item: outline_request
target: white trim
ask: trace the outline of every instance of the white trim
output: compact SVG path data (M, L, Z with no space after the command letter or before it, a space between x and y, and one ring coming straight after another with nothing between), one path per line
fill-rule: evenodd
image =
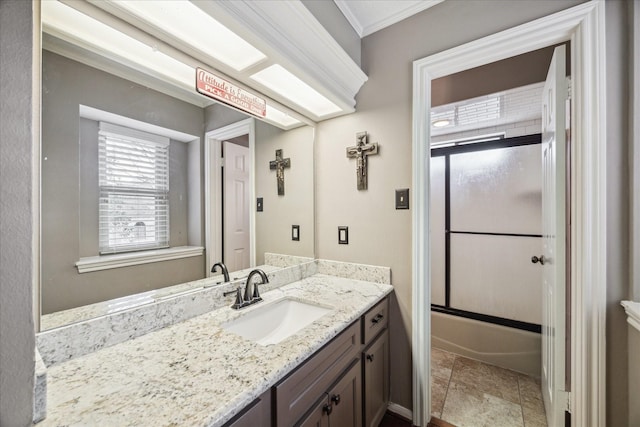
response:
M236 2L201 2L196 5L267 55L268 59L243 71L241 76L236 78L251 86L255 86L249 77L256 72L273 64L279 64L298 77L340 107L342 111L321 117L300 107L265 87L260 86L260 92L278 99L282 103L315 121L323 120L355 111L355 97L361 87L367 81L367 76L305 6L299 1L266 2L260 1Z
M413 140L413 177L415 208L413 215L413 262L412 273L413 307L414 424L424 426L428 422L430 409L429 371L430 324L427 317L430 304L430 279L427 267L429 260L429 205L429 157L426 148L430 146L429 121L431 80L440 77L569 40L572 44L572 117L573 129L572 176L572 280L570 285L572 294L572 385L572 426L605 426L605 351L606 279L606 120L605 107L606 101L604 1L591 1L522 25L419 60L414 62Z
M165 261L198 256L202 255L204 248L200 246L182 246L163 249L107 255L80 258L75 264L79 273L84 273L137 265Z
M349 4L346 0L334 0L334 2L339 9L352 27L361 39L363 36L363 26L357 17L353 12Z
M119 128L117 131L111 130L112 132L121 133L127 136L132 129L152 135L147 135L152 141L155 137L160 136L177 141L187 143L199 139L199 137L148 123L95 108L80 104L79 107L79 116L88 119L100 122L104 122L110 129L114 124Z
M629 111L631 152L630 159L630 166L631 182L630 193L631 243L630 247L631 283L630 298L640 299L640 197L637 193L637 189L640 184L640 68L640 2L630 2L633 13L631 30L633 34L631 38L630 55L631 61L630 84L630 107Z
M221 163L221 144L225 140L248 134L251 161L250 170L250 205L254 206L252 201L255 201L255 122L254 118L248 118L218 129L210 131L205 134L204 160L205 192L205 239L206 257L205 264L207 277L211 276L211 268L214 263L222 259L222 238L223 234L222 223L222 189L220 185L222 180ZM250 266L253 267L257 264L255 251L256 245L256 225L254 208L251 208L250 221ZM212 210L212 206L219 207Z
M353 12L350 2L346 0L334 0L335 3L345 17L359 36L361 38L365 37L382 29L392 25L413 15L423 11L440 3L445 0L423 0L411 3L404 7L397 10L393 13L380 17L376 20L367 24L363 24L358 18L356 13Z
M410 410L398 404L391 402L389 402L387 409L390 412L398 415L408 420L412 420L413 416L413 412Z
M640 302L626 301L622 301L621 304L625 309L625 311L628 317L627 320L628 323L640 333Z

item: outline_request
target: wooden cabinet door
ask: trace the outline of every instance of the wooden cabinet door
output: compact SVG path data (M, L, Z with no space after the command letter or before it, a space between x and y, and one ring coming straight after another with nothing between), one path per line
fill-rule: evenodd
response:
M228 422L224 427L271 427L272 423L271 410L271 390L269 389L258 398L250 404L243 411Z
M363 353L364 375L364 381L363 392L365 424L366 427L377 427L381 421L387 408L389 392L389 349L388 330L386 330Z
M331 407L328 402L328 397L325 393L325 398L318 403L309 414L300 421L294 425L297 427L329 427L329 414L331 411Z
M361 364L358 360L331 389L329 392L329 402L332 408L329 418L329 423L330 427L360 427L362 424L362 387Z

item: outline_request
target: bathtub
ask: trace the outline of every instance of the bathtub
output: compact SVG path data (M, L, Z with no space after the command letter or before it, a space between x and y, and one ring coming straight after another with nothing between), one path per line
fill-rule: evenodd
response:
M431 312L431 346L487 363L537 377L541 376L541 334L456 316L435 312Z

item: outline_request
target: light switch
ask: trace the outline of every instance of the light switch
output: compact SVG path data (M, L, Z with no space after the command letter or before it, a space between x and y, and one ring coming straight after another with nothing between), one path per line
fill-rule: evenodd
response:
M339 234L338 244L348 244L349 240L348 227L344 226L339 226L338 228Z
M395 201L395 206L397 210L402 209L409 209L409 189L399 189L401 190L396 190Z
M300 239L300 226L298 225L292 225L292 240L295 241L299 241Z
M259 212L263 212L263 199L264 198L260 197L258 199L257 197L256 211Z

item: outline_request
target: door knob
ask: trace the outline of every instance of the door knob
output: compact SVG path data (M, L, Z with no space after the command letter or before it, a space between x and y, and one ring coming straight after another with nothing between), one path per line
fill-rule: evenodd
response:
M540 257L534 256L531 258L531 262L534 263L534 264L539 262L542 265L544 265L544 257L542 254Z
M341 398L340 394L336 394L338 395L333 395L331 398L331 400L336 406L340 404Z

